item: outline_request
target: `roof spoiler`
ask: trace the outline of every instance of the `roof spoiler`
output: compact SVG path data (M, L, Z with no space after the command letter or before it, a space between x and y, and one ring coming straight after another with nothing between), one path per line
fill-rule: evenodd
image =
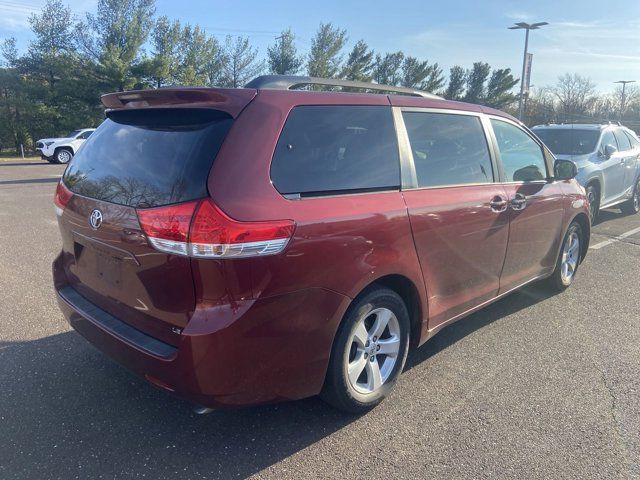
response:
M101 97L101 101L108 111L131 109L166 108L211 108L224 111L234 117L254 98L257 92L249 89L232 89L198 88L182 87L184 88L166 88L143 90L137 90L105 94Z

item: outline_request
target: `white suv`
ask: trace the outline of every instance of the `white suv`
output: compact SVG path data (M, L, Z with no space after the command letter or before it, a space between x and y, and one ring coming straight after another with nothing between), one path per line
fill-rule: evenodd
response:
M68 163L80 147L96 129L82 129L71 132L67 137L59 138L47 138L36 141L36 150L40 151L42 158L52 163L60 163L64 164Z

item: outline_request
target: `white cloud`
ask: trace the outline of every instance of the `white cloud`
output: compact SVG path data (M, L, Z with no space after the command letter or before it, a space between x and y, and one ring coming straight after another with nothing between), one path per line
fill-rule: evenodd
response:
M12 32L17 32L29 27L28 19L31 14L39 10L35 8L26 7L22 5L4 4L0 4L0 31L5 30Z
M505 17L512 20L517 21L525 21L533 19L532 15L526 12L520 11L512 11L514 12L509 12L505 14Z

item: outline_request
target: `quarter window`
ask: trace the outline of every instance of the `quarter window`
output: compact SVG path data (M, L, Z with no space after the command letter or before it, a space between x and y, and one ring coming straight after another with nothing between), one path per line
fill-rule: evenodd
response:
M640 148L640 141L634 135L634 134L629 131L625 131L626 134L630 141L632 148Z
M469 115L417 112L402 112L410 143L419 187L487 183L494 182L493 171L488 146L481 122L478 117Z
M629 140L623 131L617 128L614 132L615 137L618 143L619 151L626 151L631 149L631 145Z
M492 119L491 122L497 141L500 153L501 161L507 182L523 182L543 180L547 177L546 163L541 148L525 131L514 125L503 121Z
M274 186L281 194L299 194L305 196L326 194L398 189L400 185L400 172L398 147L391 108L382 106L298 106L291 111L277 144L271 168L271 175Z

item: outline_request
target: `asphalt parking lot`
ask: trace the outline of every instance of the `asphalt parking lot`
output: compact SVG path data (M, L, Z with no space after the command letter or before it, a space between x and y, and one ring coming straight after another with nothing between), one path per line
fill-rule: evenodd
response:
M412 355L391 399L363 417L349 417L336 412L317 399L232 411L217 411L205 416L194 415L186 403L163 394L107 359L67 326L56 306L49 267L60 246L51 197L64 166L17 160L0 164L0 479L25 478L181 478L391 478L640 478L640 215L625 217L616 210L602 212L591 242L593 246L571 289L554 297L535 285L447 328Z

